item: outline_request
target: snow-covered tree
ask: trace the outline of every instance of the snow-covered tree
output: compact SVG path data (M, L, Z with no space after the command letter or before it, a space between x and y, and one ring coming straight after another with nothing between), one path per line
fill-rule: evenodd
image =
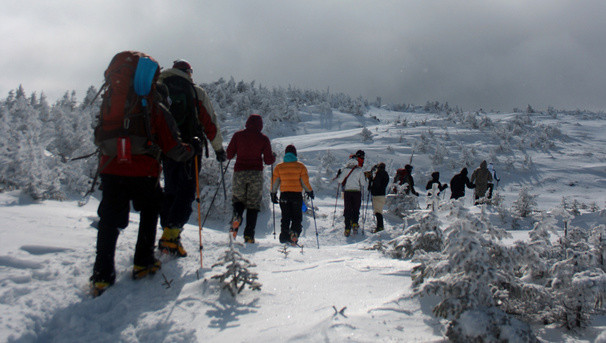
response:
M226 289L234 298L247 286L252 290L260 290L262 285L256 281L258 277L257 273L251 272L250 269L256 266L245 258L242 255L235 247L230 237L229 248L225 251L219 262L218 262L211 267L221 269L220 273L213 276L212 279L218 279L222 289Z

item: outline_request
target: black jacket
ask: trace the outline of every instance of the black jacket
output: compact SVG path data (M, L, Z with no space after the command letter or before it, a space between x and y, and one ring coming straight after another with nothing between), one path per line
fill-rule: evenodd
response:
M448 186L447 184L441 184L439 180L439 172L436 172L432 173L432 179L428 182L426 186L426 190L431 190L433 186L434 183L436 183L438 187L439 192L441 192L445 189L449 187Z
M369 188L372 196L382 196L386 195L386 189L389 183L389 177L387 173L384 168L379 168L377 171L375 176L370 181Z
M451 199L457 199L461 197L465 196L465 186L471 189L475 188L475 185L471 183L467 175L467 168L463 168L460 173L455 175L450 181L451 193Z

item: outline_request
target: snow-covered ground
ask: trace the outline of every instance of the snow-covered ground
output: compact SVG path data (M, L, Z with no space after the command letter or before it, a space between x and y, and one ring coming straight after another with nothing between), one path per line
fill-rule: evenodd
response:
M524 186L537 196L537 210L546 211L560 206L563 198L575 199L585 207L571 225L590 228L606 222L597 210L605 207L606 165L606 117L563 114L556 116L533 114L531 127L523 132L507 124L526 116L511 114L489 114L493 126L474 125L441 115L392 112L374 108L364 118L335 112L328 122L316 114L303 111L296 135L271 139L279 155L287 144L295 144L300 160L308 166L313 186L316 190L315 218L308 212L304 217L303 248L288 247L285 251L274 235L272 206L259 214L255 245L236 244L236 248L251 261L262 285L260 291L245 290L235 298L220 289L216 280L210 278L218 272L211 268L228 248L227 216L208 219L202 234L204 246L202 269L198 253L198 229L195 211L183 234L184 244L190 255L182 259L163 259L163 269L154 276L138 281L131 280L132 257L139 216L133 212L130 225L120 236L116 255L117 281L105 294L93 300L88 293L88 282L94 259L98 198L93 198L84 207L78 207L77 200L36 202L16 191L0 194L0 341L35 342L351 342L443 342L446 321L433 316L432 309L437 299L412 297L410 274L414 264L409 261L393 259L368 248L379 242L385 243L401 234L405 221L394 215L386 215L386 231L379 234L369 233L375 222L369 208L364 222L365 234L347 238L342 235L342 199L335 199L336 186L328 181L352 153L359 149L367 151L366 168L383 161L387 164L390 177L412 159L417 190L421 193L420 204L425 209L425 185L434 169L441 172L441 181L446 182L464 166L461 150L467 150L475 164L484 159L494 162L501 179L498 190L506 207L510 207ZM588 328L572 332L553 326L532 326L538 338L550 342L594 342L606 328L606 316L595 316ZM522 222L519 230L512 230L513 239L526 239L530 223ZM473 211L479 211L472 203L472 191L468 191L465 203ZM239 126L224 124L227 140ZM495 214L493 225L508 228ZM280 210L276 205L275 216L279 231ZM540 125L552 125L553 129L543 130ZM372 134L363 134L363 126Z

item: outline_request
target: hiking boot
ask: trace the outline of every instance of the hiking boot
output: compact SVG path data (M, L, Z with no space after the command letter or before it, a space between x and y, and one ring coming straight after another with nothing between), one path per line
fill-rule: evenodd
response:
M163 234L159 241L158 247L161 253L166 254L173 255L177 257L186 257L187 253L180 241L180 234L183 228L167 228L169 227L163 229Z
M351 229L350 228L346 228L344 231L344 235L345 237L349 237L351 233Z
M357 223L353 223L351 224L353 233L355 235L359 234L358 233L358 227L359 227Z
M242 222L242 217L239 215L235 214L231 222L230 232L232 233L234 239L235 238L236 238L238 230Z
M282 233L279 235L279 239L280 243L285 244L285 243L289 243L291 242L290 239L287 234L282 234Z
M244 236L244 241L245 243L249 243L254 244L255 242L254 238L249 236Z
M96 282L91 282L91 291L90 289L91 294L94 298L99 296L103 293L104 293L106 289L110 287L112 285L108 282L98 281Z
M133 269L132 274L133 279L136 280L140 279L146 276L151 274L152 275L156 273L157 271L161 269L161 261L156 259L155 258L153 263L146 266L144 266L134 265Z
M298 240L298 235L296 233L292 232L290 238L290 239L293 244L297 244Z
M111 279L105 280L99 277L99 276L95 274L92 275L90 279L90 292L93 297L97 297L99 296L107 290L110 286L114 284L115 279L115 275L112 275Z

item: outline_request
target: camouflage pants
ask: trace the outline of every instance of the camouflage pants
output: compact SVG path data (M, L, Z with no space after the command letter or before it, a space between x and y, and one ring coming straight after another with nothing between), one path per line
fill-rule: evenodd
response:
M232 184L232 203L243 203L247 209L260 210L262 198L263 180L263 172L255 170L248 170L244 171L238 171L234 173Z

